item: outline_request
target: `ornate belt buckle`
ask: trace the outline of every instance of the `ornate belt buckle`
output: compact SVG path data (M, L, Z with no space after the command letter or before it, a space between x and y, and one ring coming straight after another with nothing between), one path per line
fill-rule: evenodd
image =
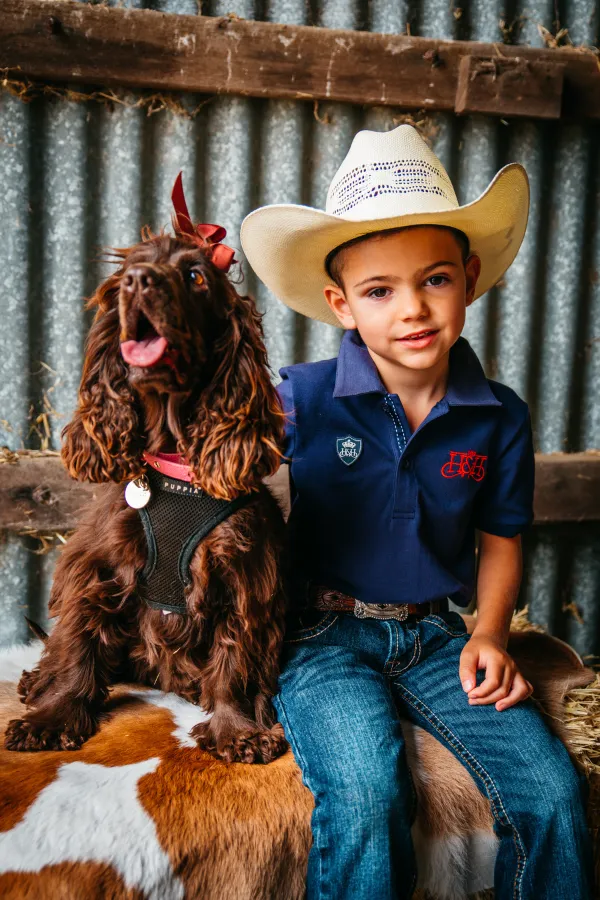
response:
M394 607L389 604L368 604L356 599L354 606L354 615L359 618L390 619L405 621L408 617L408 604L402 604Z

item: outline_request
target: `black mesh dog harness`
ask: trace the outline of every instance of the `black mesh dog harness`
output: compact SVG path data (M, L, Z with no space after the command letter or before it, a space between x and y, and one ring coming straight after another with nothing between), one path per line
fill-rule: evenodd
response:
M245 494L231 501L215 499L189 483L160 474L150 469L146 472L152 494L146 506L138 510L144 528L148 553L139 588L140 594L149 607L183 614L187 613L184 590L191 582L189 566L195 548L216 526L252 499L253 494Z

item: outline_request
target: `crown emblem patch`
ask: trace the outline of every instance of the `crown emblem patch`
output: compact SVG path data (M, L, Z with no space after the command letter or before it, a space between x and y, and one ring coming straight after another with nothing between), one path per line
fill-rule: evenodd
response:
M358 459L362 451L362 439L349 436L337 438L336 447L338 456L345 465L351 465Z

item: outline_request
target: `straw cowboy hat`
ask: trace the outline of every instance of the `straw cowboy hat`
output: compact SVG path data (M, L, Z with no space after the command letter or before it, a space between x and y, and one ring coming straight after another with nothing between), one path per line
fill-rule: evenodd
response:
M384 229L421 224L439 224L460 229L469 237L471 250L481 258L481 271L475 295L479 297L497 282L515 258L525 233L529 207L529 184L525 169L519 163L511 163L500 170L479 198L460 207L453 186L442 164L414 127L405 124L387 132L359 131L329 187L325 210L294 204L274 204L257 208L243 219L240 235L243 251L256 274L285 305L307 316L334 325L341 325L325 301L323 286L333 283L324 266L328 253L341 244L360 235Z

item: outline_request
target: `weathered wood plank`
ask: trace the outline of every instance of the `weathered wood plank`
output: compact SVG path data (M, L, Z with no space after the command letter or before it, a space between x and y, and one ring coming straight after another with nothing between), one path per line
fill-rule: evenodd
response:
M89 505L100 486L72 481L56 457L45 456L33 457L22 456L17 463L0 463L0 530L49 532L54 531L62 532L75 528L79 516ZM595 521L600 521L600 453L536 455L535 519L537 523ZM289 505L286 467L282 467L277 475L267 481L287 512Z
M600 521L600 452L585 453L536 455L536 482L534 502L535 517L536 523Z
M565 65L560 62L552 62L523 59L501 59L497 57L480 57L469 55L461 58L459 65L455 110L458 114L478 112L493 115L505 115L509 109L513 115L531 118L559 119L561 115L563 86Z
M0 530L18 531L55 532L61 533L75 528L79 517L94 499L94 494L99 486L75 481L71 479L57 456L32 456L22 455L17 462L4 462L0 464Z
M535 66L543 63L565 65L561 112L562 116L600 118L600 71L593 51L556 50L473 42L431 40L406 36L277 24L227 17L171 15L149 10L112 8L60 0L3 0L0 22L0 65L37 79L94 85L313 100L326 99L367 105L390 105L408 109L455 109L460 64L464 56L516 60ZM512 75L514 90L498 92L492 80L481 79L465 109L500 115L547 115L548 105L542 102L539 79L529 84L527 66L519 65ZM550 110L554 116L559 86L555 82Z

